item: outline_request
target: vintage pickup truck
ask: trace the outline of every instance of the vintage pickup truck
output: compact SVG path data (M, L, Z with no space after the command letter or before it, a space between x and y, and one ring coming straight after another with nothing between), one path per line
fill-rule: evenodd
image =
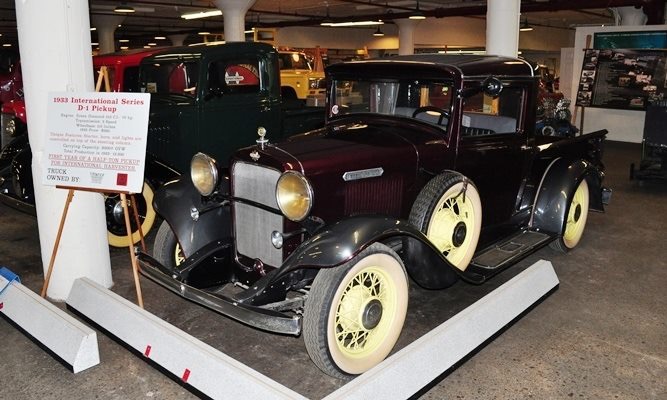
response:
M175 48L139 53L134 52L94 57L94 65L97 71L102 65L109 67L112 90L151 92L146 169L146 180L141 195L135 197L143 233L147 234L156 218L151 204L155 188L187 171L191 157L199 151L205 150L222 162L226 161L235 149L253 143L258 126L286 136L320 127L324 124L324 109L320 107L306 107L299 99L282 99L278 52L268 44L248 42L196 47ZM30 163L31 156L26 134L0 151L0 199L15 207L30 211L34 206ZM108 195L105 202L109 243L113 246L125 246L129 244L124 223L122 206L117 195ZM25 120L16 119L25 114L17 112L13 115L8 111L3 117L3 128L12 127L25 128ZM137 229L131 235L134 244L141 238ZM15 104L12 110L20 110ZM136 224L132 221L133 230Z
M602 211L611 193L603 187L602 145L606 130L570 138L535 135L537 78L524 60L489 56L416 55L336 64L328 67L327 120L324 128L274 142L271 131L259 130L258 144L237 151L227 169L206 153L192 157L190 173L158 190L153 205L164 221L156 236L152 255L139 252L142 273L174 292L253 327L283 334L302 335L313 362L327 374L343 378L364 372L388 356L399 336L407 311L409 278L428 290L446 288L460 279L473 284L481 283L527 255L547 245L565 253L581 241L589 210Z

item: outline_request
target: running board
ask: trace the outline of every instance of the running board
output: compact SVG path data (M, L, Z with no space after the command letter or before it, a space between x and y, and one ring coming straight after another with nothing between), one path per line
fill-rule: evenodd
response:
M556 237L544 233L527 230L520 232L489 247L474 257L470 266L475 268L474 271L486 276L497 273L505 267L510 265L523 258L552 241Z

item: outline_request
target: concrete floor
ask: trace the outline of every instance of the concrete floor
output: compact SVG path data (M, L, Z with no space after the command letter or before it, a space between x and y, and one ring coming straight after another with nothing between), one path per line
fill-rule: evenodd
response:
M578 248L565 256L545 248L481 286L471 286L462 282L445 291L426 291L413 284L410 290L409 316L397 347L403 347L541 258L552 262L560 280L559 289L488 343L416 396L423 399L667 399L667 259L663 254L667 232L667 185L661 183L628 181L629 163L639 161L639 145L608 143L605 158L608 186L614 189L613 199L605 214L590 214L586 232ZM102 333L98 332L101 364L75 375L27 337L6 318L0 318L0 399L188 399L197 397L168 376ZM284 337L256 331L181 299L143 277L142 284L146 309L242 362L309 398L321 398L346 382L321 374L308 358L301 338ZM0 204L0 264L19 274L26 286L38 292L43 280L36 220ZM111 249L115 293L132 300L136 299L127 249Z

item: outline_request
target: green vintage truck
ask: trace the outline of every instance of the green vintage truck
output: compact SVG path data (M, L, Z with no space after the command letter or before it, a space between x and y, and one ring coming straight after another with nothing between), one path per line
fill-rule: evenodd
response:
M179 172L188 171L192 155L203 150L210 152L220 162L226 164L229 156L237 149L255 143L258 127L264 127L271 135L284 136L305 132L324 125L324 110L320 107L307 107L293 96L282 96L279 63L279 55L275 48L265 43L249 42L238 42L208 46L195 46L170 49L142 59L140 82L142 91L151 93L151 105L149 122L148 151L150 162L156 161ZM148 179L155 178L147 174Z
M260 126L275 136L288 136L324 126L324 111L322 107L308 107L292 96L282 94L279 65L279 54L273 46L256 42L236 42L217 45L171 48L144 58L141 63L139 82L141 91L151 93L146 166L146 185L137 205L143 220L142 226L145 234L151 227L155 214L151 204L154 189L189 169L192 156L200 151L206 151L224 165L235 150L254 143ZM140 238L136 231L132 236L135 243ZM118 226L124 233L126 228Z

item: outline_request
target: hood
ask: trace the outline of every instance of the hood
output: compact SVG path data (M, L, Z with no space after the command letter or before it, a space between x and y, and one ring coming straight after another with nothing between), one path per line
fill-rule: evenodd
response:
M401 119L388 117L374 118L355 119L346 119L330 123L323 129L293 136L284 141L266 147L265 151L277 160L282 160L283 168L298 170L306 175L323 173L325 171L346 172L379 167L386 168L393 165L402 168L416 167L417 161L416 142L412 136L404 133L415 131L414 123Z
M194 97L184 95L174 94L167 94L151 93L151 104L162 106L177 105L184 105L182 104L190 105L195 104L196 100Z
M425 130L424 126L409 126L411 120L387 117L373 118L363 117L364 121L345 118L329 123L325 128L296 136L275 144L249 147L237 152L236 159L283 171L294 170L301 172L310 182L314 193L313 209L311 214L326 220L333 220L345 215L372 213L404 217L411 204L412 193L418 172L418 156L416 144L402 132L414 134L413 129Z

